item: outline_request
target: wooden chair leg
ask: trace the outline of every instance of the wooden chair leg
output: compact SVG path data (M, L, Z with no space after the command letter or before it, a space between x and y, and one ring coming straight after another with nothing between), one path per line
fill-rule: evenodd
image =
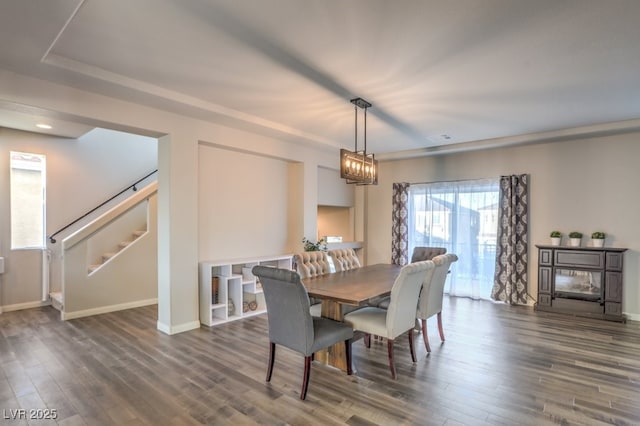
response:
M430 353L431 351L428 340L427 329L427 321L426 319L422 319L422 333L425 346L427 352Z
M311 365L311 356L307 356L305 357L304 368L304 373L301 393L300 398L301 400L305 400L307 392L309 381Z
M394 354L393 347L394 341L393 339L389 339L387 340L388 348L388 352L389 364L391 372L392 379L396 379L397 377L394 360Z
M415 364L417 361L417 359L414 344L414 332L413 328L411 329L410 329L408 333L409 339L410 353L411 351L412 360Z
M275 343L271 342L270 343L270 347L268 364L268 368L267 373L266 380L268 383L271 379L274 364L275 356L275 352L276 348Z
M352 367L352 362L351 343L351 339L347 340L345 340L345 353L347 368L347 374L351 376L353 372Z
M364 342L366 347L369 348L371 347L371 335L369 334L365 334L364 338Z
M442 343L443 342L445 341L442 324L442 312L438 312L437 316L438 328Z

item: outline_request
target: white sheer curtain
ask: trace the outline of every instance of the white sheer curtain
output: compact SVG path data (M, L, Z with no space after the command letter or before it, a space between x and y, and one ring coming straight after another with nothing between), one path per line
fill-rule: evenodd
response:
M459 261L454 264L445 289L450 295L490 300L494 279L499 201L499 179L488 179L418 184L412 184L409 188L409 254L417 246L427 246L446 247L447 251L458 255Z

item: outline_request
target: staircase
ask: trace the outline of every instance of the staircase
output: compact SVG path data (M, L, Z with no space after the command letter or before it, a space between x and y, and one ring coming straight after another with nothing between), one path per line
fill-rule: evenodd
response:
M146 230L133 231L131 239L120 242L114 251L110 252L104 253L101 258L102 262L97 264L90 265L88 269L88 273L91 274L97 270L105 264L111 259L119 253L126 248L136 240L147 232Z
M131 238L118 244L116 251L105 253L102 256L102 263L91 265L88 269L88 274L90 275L96 271L139 238L147 232L146 230L133 231ZM64 299L62 291L54 291L49 293L52 308L53 307L60 312L64 312Z
M58 291L56 292L50 292L49 294L51 302L51 306L57 310L61 312L64 310L63 299L63 297L62 292Z
M51 305L60 311L62 321L77 318L157 303L157 182L140 189L128 198L66 237L60 243L60 253L57 257L60 261L60 284L52 288L49 294Z

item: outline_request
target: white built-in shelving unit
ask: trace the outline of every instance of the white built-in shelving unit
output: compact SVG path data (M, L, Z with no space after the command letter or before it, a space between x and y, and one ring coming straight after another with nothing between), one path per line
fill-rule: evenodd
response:
M211 326L260 314L266 312L266 305L261 285L251 271L254 266L261 265L287 269L292 269L292 254L257 258L238 259L222 261L203 261L199 263L199 292L200 322L205 325Z

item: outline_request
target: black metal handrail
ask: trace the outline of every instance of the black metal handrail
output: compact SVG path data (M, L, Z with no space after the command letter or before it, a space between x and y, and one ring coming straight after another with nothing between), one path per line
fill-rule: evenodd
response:
M47 237L52 244L56 243L54 236L65 230L83 219L102 207L121 195L130 189L133 189L134 192L137 191L136 185L143 181L149 177L159 171L156 169L134 183L130 185L118 193L86 213L55 232Z

